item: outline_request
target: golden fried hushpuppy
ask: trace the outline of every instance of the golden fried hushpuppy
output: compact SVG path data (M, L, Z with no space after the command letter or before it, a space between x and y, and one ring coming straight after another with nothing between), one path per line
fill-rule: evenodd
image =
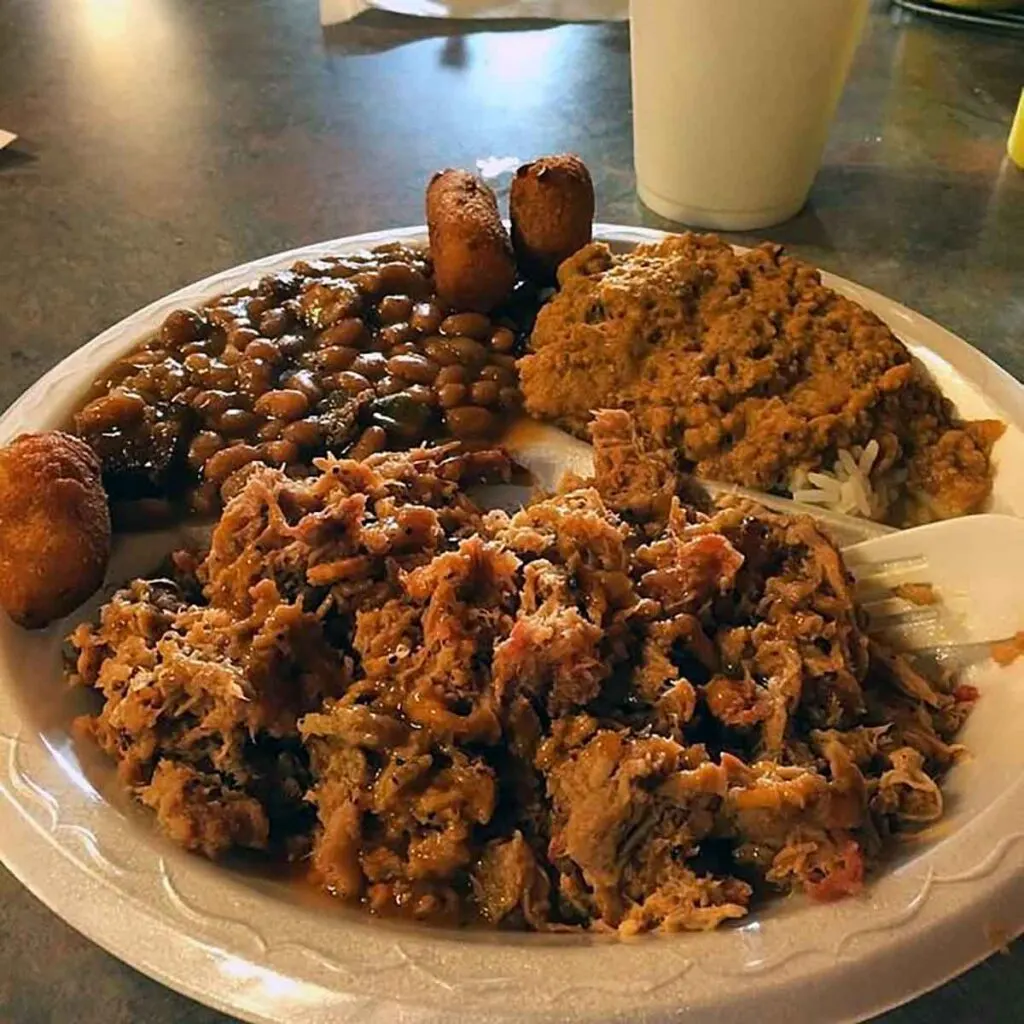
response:
M579 157L571 153L543 157L519 167L513 179L510 194L510 214L513 246L523 273L539 283L553 283L560 263L591 241L595 204L593 184L588 169Z
M100 463L92 449L83 441L61 431L22 435L0 450L0 604L14 621L28 628L39 628L71 612L101 585L110 555L111 527L106 495L102 485Z
M494 191L467 171L449 169L435 174L429 183L426 194L426 210L430 245L437 291L442 300L457 309L488 312L509 298L516 280L516 264L509 237L500 216Z

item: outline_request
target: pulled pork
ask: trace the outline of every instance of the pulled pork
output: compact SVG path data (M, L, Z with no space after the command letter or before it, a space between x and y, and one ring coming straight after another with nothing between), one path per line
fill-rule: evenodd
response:
M308 859L314 878L340 897L419 919L532 929L704 930L745 915L757 889L800 889L822 901L856 893L891 831L938 818L943 808L936 779L959 755L952 740L971 704L932 685L898 655L867 640L840 556L810 520L788 518L738 500L710 508L664 453L643 452L627 413L611 410L595 420L596 478L511 514L482 511L467 499L461 485L509 472L504 454L442 448L318 463L319 475L299 482L264 466L245 470L202 558L177 556L178 580L135 581L73 635L76 680L101 692L105 706L82 725L119 764L121 775L177 842L214 858L237 847Z

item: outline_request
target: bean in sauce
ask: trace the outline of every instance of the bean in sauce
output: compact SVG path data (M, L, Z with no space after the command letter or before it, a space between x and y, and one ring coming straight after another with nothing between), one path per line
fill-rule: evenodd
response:
M498 404L500 393L500 387L497 381L489 380L479 380L469 387L469 398L473 404L486 407Z
M402 379L417 384L432 384L440 370L439 366L428 358L420 355L409 353L402 353L391 357L386 364L389 373Z
M376 382L375 386L375 390L378 395L385 396L390 396L395 395L405 390L406 382L400 378L388 375L386 375Z
M466 383L469 376L465 367L458 365L449 365L441 368L435 380L435 384L439 388L447 384L455 383L462 384Z
M358 350L342 346L331 346L320 350L317 356L317 363L322 370L328 373L334 373L340 370L349 369L359 354Z
M478 341L483 341L489 338L493 330L490 318L483 314L474 312L463 312L449 315L441 323L439 329L441 334L449 336L465 336Z
M160 331L160 340L169 347L179 347L198 340L204 337L208 330L208 324L199 314L189 308L173 311L165 320Z
M443 385L439 388L437 393L441 406L448 409L463 405L466 401L467 393L467 389L465 385L458 383L451 383Z
M320 446L323 440L323 431L319 421L312 419L302 419L289 424L283 428L281 436L295 443L301 448L314 449Z
M387 358L380 352L367 352L359 355L352 363L351 369L372 381L378 380L387 373Z
M331 379L336 388L347 392L353 395L357 395L369 390L372 386L369 380L360 373L353 371L343 371L334 375Z
M491 435L496 431L497 421L494 415L489 410L473 405L464 405L448 409L445 414L445 422L451 432L457 439L474 440L485 438Z
M362 320L355 318L350 318L341 321L321 332L317 341L318 346L340 346L354 348L364 348L370 343L370 336Z
M443 311L436 304L429 302L422 302L416 304L409 318L410 326L421 334L430 335L437 332L444 317Z
M387 431L383 427L377 426L370 426L364 431L349 453L350 457L357 459L362 459L385 449L388 439Z
M284 334L291 325L291 317L288 311L282 308L273 308L267 310L258 320L259 333L268 338L278 337Z
M231 474L250 462L256 461L260 456L259 449L243 442L230 447L224 448L212 455L206 462L204 468L204 475L207 480L220 484Z
M306 393L298 389L284 388L266 392L257 399L254 406L254 410L261 415L284 419L290 421L303 417L309 409L310 402Z
M378 317L382 325L390 325L408 321L413 307L413 301L406 295L388 295L381 300L378 306Z

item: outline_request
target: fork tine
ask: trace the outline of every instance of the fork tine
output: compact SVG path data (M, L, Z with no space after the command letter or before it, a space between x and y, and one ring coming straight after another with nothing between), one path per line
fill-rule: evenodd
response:
M914 555L880 561L864 561L858 564L857 556L847 557L847 567L854 578L854 594L868 617L868 632L873 635L910 641L913 648L944 639L943 615L940 607L916 605L895 593L894 586L908 577L926 575L929 563L924 555Z
M884 642L903 654L911 654L917 651L935 648L943 648L956 645L951 639L941 620L928 621L910 624L904 623L893 625L880 629L869 623L868 635Z
M847 557L847 567L850 571L859 585L865 583L892 577L906 575L928 569L928 559L922 555L914 556L877 562L863 562L858 564L856 557Z
M939 621L941 617L939 610L934 607L919 607L889 614L874 616L869 612L869 628L871 632L878 632L919 626Z

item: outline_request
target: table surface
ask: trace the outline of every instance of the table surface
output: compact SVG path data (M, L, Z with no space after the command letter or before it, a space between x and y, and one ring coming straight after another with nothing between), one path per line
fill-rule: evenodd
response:
M424 181L437 169L573 149L583 156L595 176L600 220L669 226L638 205L632 172L628 36L625 26L423 21L373 13L323 33L311 0L0 0L0 126L22 137L0 155L0 401L4 408L39 375L99 331L155 298L222 268L295 246L362 231L421 222ZM1021 40L893 16L879 0L847 87L809 206L791 222L761 233L820 266L865 284L938 320L1024 378L1024 175L1005 158L1005 140L1024 76ZM73 932L0 868L0 1021L16 1024L74 1020L82 1024L207 1024L228 1019L152 983ZM1022 1019L1024 951L1020 943L944 987L884 1017L887 1024Z

